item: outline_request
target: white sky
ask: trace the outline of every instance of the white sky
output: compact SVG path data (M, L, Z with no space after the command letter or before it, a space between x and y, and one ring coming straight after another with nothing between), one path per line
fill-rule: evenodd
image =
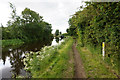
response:
M7 22L10 18L11 17L10 12L11 14L11 8L10 10L9 3L7 2L11 2L14 6L15 5L17 12L18 15L22 14L21 13L26 7L29 8L34 11L40 14L40 16L43 16L44 21L48 22L48 23L52 24L53 34L57 28L58 29L61 31L62 31L62 33L66 32L66 29L69 27L68 22L68 21L70 17L70 15L72 15L77 11L78 11L80 6L85 4L85 3L81 1L83 0L0 0L0 23L2 23L5 27L7 23Z

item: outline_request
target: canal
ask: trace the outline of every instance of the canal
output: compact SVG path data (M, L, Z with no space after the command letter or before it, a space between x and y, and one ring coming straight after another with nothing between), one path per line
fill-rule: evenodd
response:
M2 74L2 78L11 78L13 76L19 75L24 76L28 76L28 71L27 73L24 69L24 65L22 61L24 59L24 55L29 52L31 51L38 52L36 51L40 51L41 48L45 46L51 46L56 45L62 41L64 40L58 41L60 40L53 39L53 41L49 42L51 41L47 42L41 42L41 41L29 43L23 45L17 48L13 49L13 46L6 48L2 49L2 58L0 55L0 73Z

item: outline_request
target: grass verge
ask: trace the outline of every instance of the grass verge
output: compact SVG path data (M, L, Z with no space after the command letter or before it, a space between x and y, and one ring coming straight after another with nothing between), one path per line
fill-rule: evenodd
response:
M102 55L100 54L95 53L95 52L93 49L91 54L90 50L87 49L89 48L83 47L79 47L81 46L77 45L77 48L81 56L83 62L84 68L85 66L85 71L87 75L88 78L117 78L115 74L112 72L110 71L112 70L111 66L107 66L104 60L103 59Z
M24 60L24 64L26 65L25 68L27 71L30 71L33 78L72 78L74 73L73 67L74 66L72 61L71 63L71 61L70 54L68 53L72 52L72 49L73 39L69 37L70 38L66 38L60 45L56 46L48 46L47 48L47 46L42 49L40 50L42 51L34 52L33 52L26 54L26 58Z

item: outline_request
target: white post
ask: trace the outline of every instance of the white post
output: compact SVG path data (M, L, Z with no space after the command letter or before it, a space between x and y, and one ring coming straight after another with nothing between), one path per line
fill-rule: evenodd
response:
M103 42L102 45L102 52L103 58L104 60L105 52L105 42Z

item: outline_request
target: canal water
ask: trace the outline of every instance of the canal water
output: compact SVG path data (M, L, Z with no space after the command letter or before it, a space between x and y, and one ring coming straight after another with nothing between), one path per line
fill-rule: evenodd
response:
M54 41L48 42L39 42L39 41L37 42L26 44L23 45L18 48L14 49L13 48L12 46L4 49L2 49L2 58L0 55L0 74L2 77L3 78L11 78L13 76L19 75L23 76L27 76L28 75L26 71L24 69L24 65L22 61L20 60L23 60L25 54L29 52L29 51L33 51L35 52L40 51L40 50L43 46L47 46L56 45L58 44L58 41L60 44L61 40L60 42L58 40L54 39L52 40Z

